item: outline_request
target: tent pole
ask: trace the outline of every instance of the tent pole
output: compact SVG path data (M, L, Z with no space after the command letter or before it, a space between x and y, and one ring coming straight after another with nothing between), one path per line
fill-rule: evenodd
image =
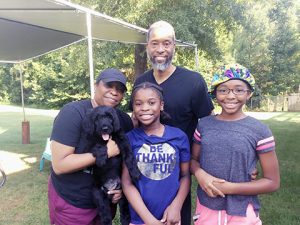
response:
M195 60L196 68L199 68L199 64L198 53L197 45L195 45Z
M22 64L19 64L20 81L21 89L21 95L22 105L23 113L22 130L22 144L29 144L30 142L30 122L26 120L25 113L24 98L23 81L23 71Z
M92 98L94 98L94 74L93 57L93 52L92 39L91 22L91 15L90 13L86 13L87 32L88 36L88 48L89 66L90 84L91 99Z
M22 64L19 64L19 70L20 78L21 94L22 107L23 111L23 121L26 121L25 112L24 102L24 98L23 83L23 76L22 71L23 73L22 68Z

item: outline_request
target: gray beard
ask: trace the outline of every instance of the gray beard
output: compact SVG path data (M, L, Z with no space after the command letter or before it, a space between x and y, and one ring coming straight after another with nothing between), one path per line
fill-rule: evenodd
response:
M164 71L170 66L171 62L172 61L168 61L165 63L160 63L152 62L151 60L152 66L152 68L155 70Z
M171 65L173 57L174 54L173 54L169 57L167 58L165 63L159 63L155 62L154 58L149 55L147 51L148 60L149 59L152 65L152 67L154 70L163 71L164 71Z

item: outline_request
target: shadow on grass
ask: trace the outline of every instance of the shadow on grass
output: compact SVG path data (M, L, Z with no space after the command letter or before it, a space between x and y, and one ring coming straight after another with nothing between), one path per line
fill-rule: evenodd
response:
M50 163L45 163L45 168L43 172L39 172L39 161L32 163L25 162L27 157L21 158L26 166L23 170L16 171L7 175L7 180L4 186L0 190L1 199L0 210L0 224L20 225L23 224L49 224L48 216L47 197L47 180L50 173ZM38 157L36 153L28 156L33 157Z

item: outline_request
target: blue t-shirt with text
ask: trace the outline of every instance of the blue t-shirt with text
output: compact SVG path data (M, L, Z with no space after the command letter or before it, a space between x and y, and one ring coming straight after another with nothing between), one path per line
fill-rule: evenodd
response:
M180 163L190 161L190 150L188 138L184 132L177 128L166 125L164 133L162 137L150 135L149 137L141 128L134 129L127 134L137 162L138 167L142 174L141 178L139 180L135 185L142 197L145 204L149 210L157 219L161 220L165 210L175 198L180 185ZM145 224L142 220L130 205L131 223L136 224Z

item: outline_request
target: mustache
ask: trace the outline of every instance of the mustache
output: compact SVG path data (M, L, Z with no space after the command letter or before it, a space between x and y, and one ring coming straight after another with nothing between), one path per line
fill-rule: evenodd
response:
M157 63L155 59L155 57L151 57L149 53L148 52L147 50L147 56L151 63L154 70L155 69L161 71L165 71L170 65L172 63L173 57L175 52L173 50L173 53L167 57L165 62L163 63Z

